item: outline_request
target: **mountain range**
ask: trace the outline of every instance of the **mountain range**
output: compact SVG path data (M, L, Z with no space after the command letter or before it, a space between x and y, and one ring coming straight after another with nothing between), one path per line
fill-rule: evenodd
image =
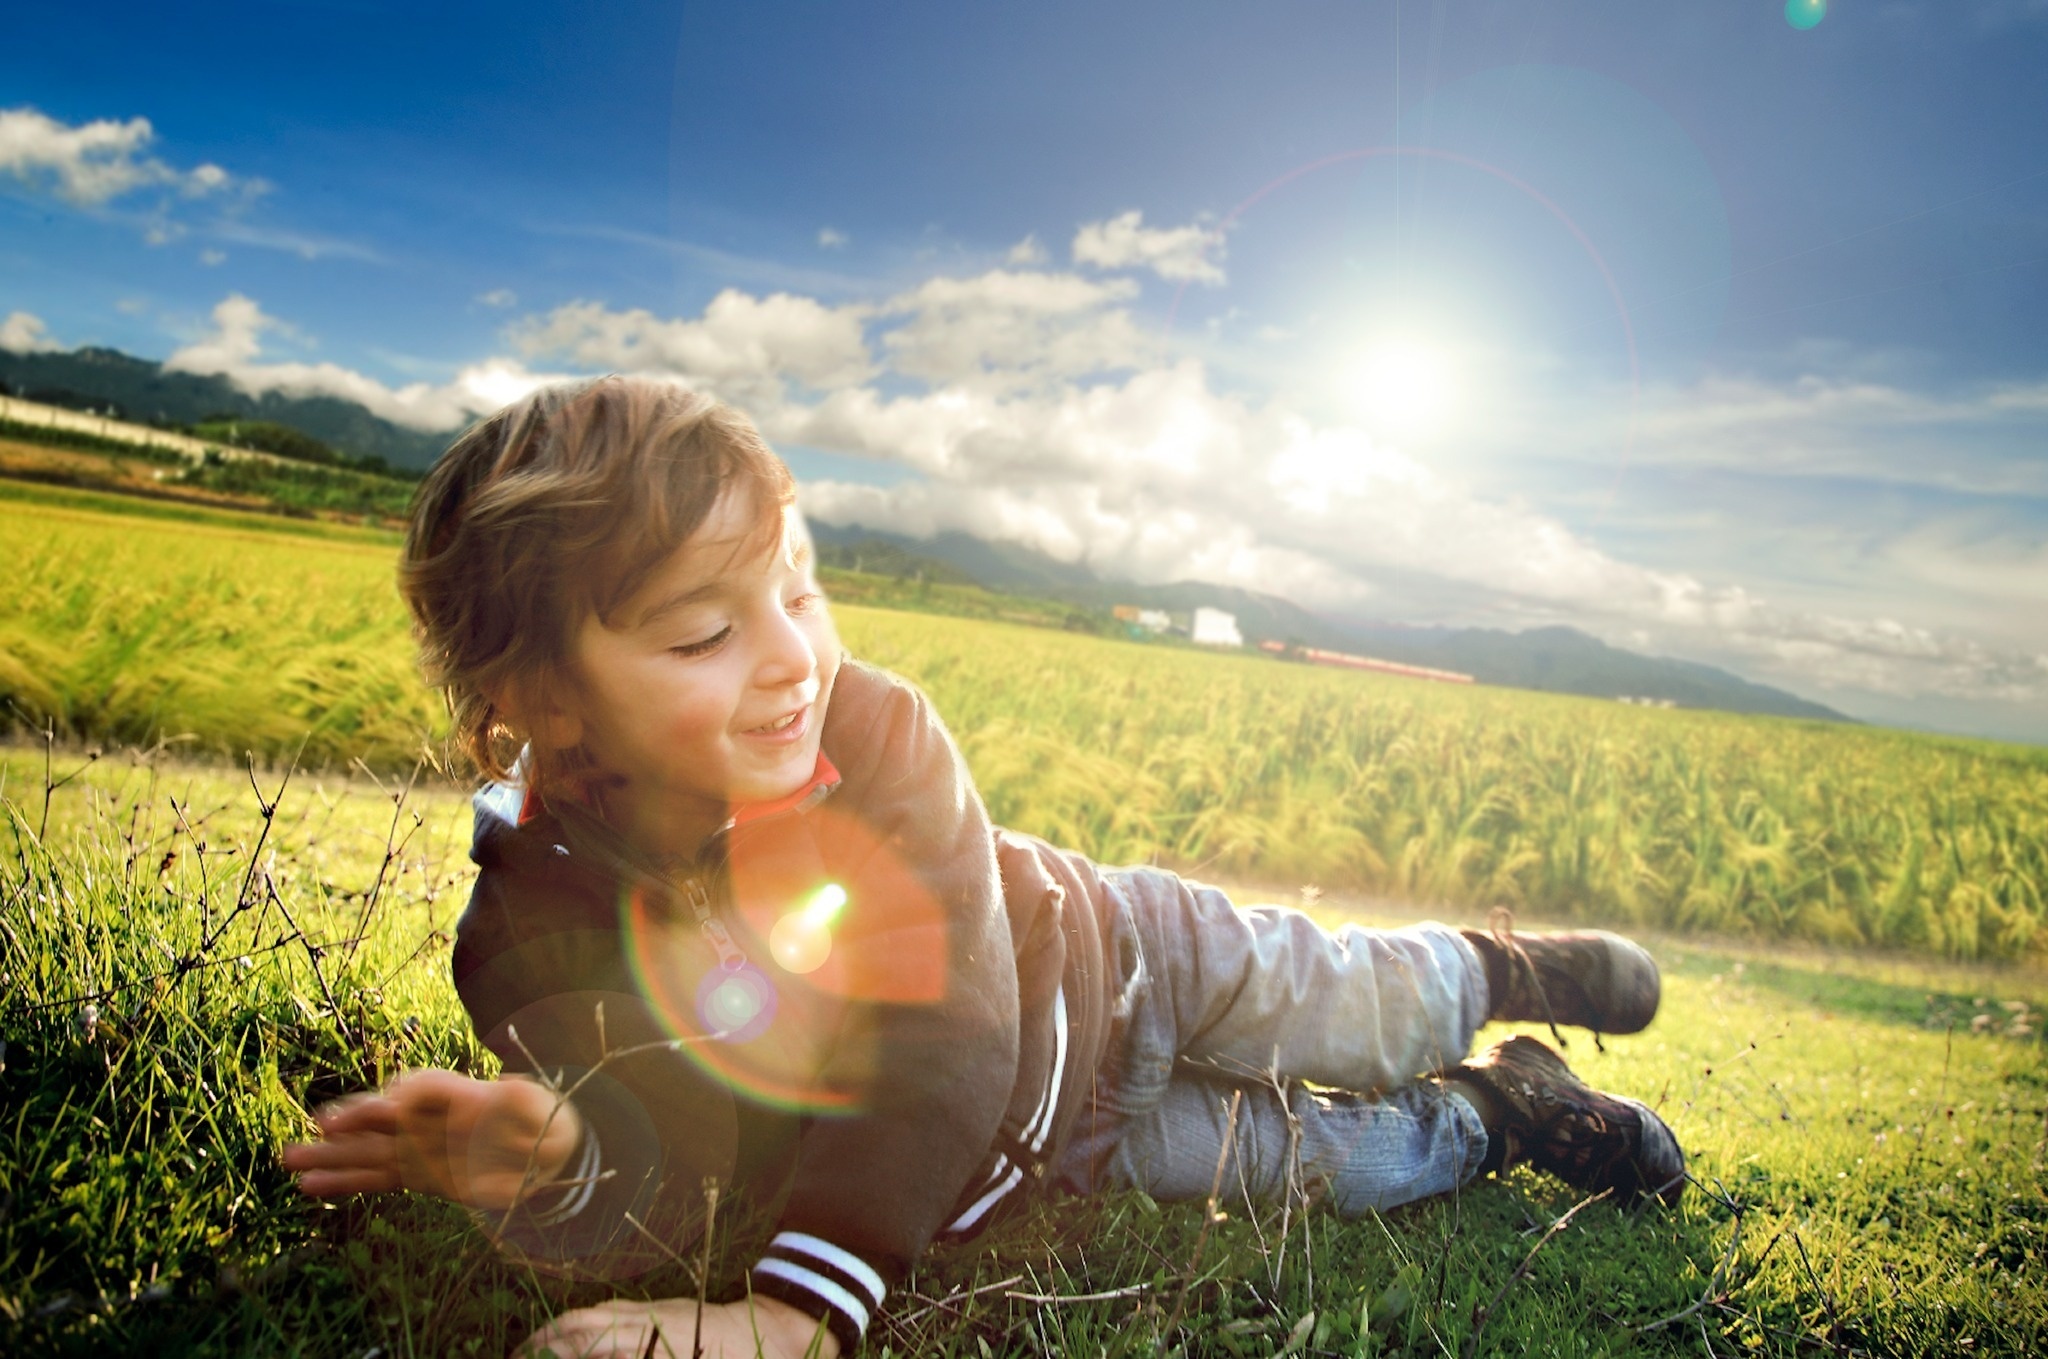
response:
M933 580L970 580L991 589L1049 597L1101 608L1123 604L1184 614L1201 605L1232 613L1248 642L1268 639L1464 673L1487 684L1598 697L1669 701L1680 706L1834 721L1851 721L1835 710L1705 664L1626 652L1573 627L1547 626L1516 632L1486 628L1422 627L1335 619L1310 612L1285 599L1245 589L1190 581L1151 585L1104 581L1085 568L1015 544L993 543L959 532L922 540L865 528L812 522L812 532L830 561L904 576L921 571Z
M379 457L396 468L425 469L448 446L457 431L426 433L386 421L356 402L325 396L294 397L272 392L252 396L221 376L167 370L159 363L106 348L88 347L75 350L22 352L0 349L0 391L32 401L107 414L133 422L183 428L216 419L261 420L293 427L341 452L359 458Z
M1100 608L1123 603L1183 614L1203 605L1233 613L1246 639L1281 641L1465 673L1489 684L1611 698L1625 696L1728 711L1847 721L1839 712L1704 664L1628 653L1574 628L1557 626L1515 632L1478 628L1416 627L1337 619L1309 612L1282 598L1233 587L1187 582L1145 586L1102 580L1083 566L1062 562L1029 548L951 532L923 540L851 526L814 523L814 535L832 559L894 574L973 583L998 591L1047 597ZM455 432L427 433L393 424L355 402L324 396L250 395L224 377L165 370L162 364L106 348L86 347L71 351L0 352L0 389L23 398L167 426L188 426L219 417L266 420L296 428L349 455L382 458L396 467L425 468L443 451Z

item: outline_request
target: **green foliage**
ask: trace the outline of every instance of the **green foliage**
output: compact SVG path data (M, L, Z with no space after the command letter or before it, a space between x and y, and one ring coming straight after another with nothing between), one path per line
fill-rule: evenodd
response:
M305 517L317 512L346 514L401 523L407 513L418 473L395 471L381 457L357 458L338 452L288 426L259 421L203 425L187 431L195 437L218 440L223 446L266 451L276 457L235 457L210 449L198 463L167 445L133 442L78 430L0 419L0 437L51 447L106 454L169 469L158 474L159 485L186 486L258 499L277 512ZM133 488L116 484L109 489L135 494Z
M285 518L258 511L214 506L188 501L152 500L85 488L0 479L0 506L38 507L43 510L83 512L96 519L109 515L164 524L200 525L243 534L376 545L390 552L400 540L396 530L335 521ZM0 523L10 523L8 508L0 508Z
M193 426L189 432L193 437L234 447L262 450L304 462L331 464L341 460L339 455L328 445L297 429L271 421L251 420L210 420Z
M1303 1205L1251 1207L1224 1186L1219 1218L1133 1193L1040 1202L976 1243L934 1251L889 1299L868 1355L1435 1355L1477 1352L1626 1356L1688 1352L2036 1355L2048 1337L2047 1063L2038 1035L2042 974L1651 939L1666 968L1663 1014L1647 1033L1569 1052L1590 1082L1651 1101L1675 1127L1704 1186L1675 1211L1589 1205L1533 1255L1530 1249L1578 1196L1523 1169L1448 1198L1349 1223ZM502 1354L549 1314L605 1295L506 1259L464 1214L434 1200L395 1195L328 1207L299 1199L276 1164L281 1143L306 1135L310 1106L417 1064L491 1073L447 980L448 934L466 895L465 799L447 788L198 767L119 756L96 761L19 747L0 754L0 1335L1 1353L231 1355ZM730 1297L761 1239L761 1220L720 1218L709 1289ZM690 1268L678 1262L632 1286L648 1297L695 1293Z
M395 470L382 456L357 457L339 451L295 427L268 420L246 420L227 415L212 417L193 426L187 432L194 437L232 447L259 450L301 462L350 469L380 477L417 481L419 472Z
M318 511L342 513L400 522L405 518L414 489L412 484L378 473L359 470L353 465L286 464L264 459L219 457L210 453L200 464L188 464L165 483L198 487L237 495L261 497L283 512L305 515Z
M267 420L299 429L336 449L359 455L381 456L395 466L425 468L447 446L455 431L428 433L393 424L375 416L359 403L329 396L291 396L274 391L252 396L224 376L167 370L161 364L100 347L87 347L72 351L12 352L0 350L0 388L30 399L76 408L113 409L125 418L170 429L211 420Z
M1798 720L1661 710L1486 687L1450 686L1096 638L1009 623L842 605L839 625L852 651L924 684L964 750L995 819L1110 861L1160 860L1192 871L1479 909L1498 903L1550 918L1904 948L1962 958L2036 958L2048 949L2048 751ZM0 698L82 740L186 739L205 751L282 756L304 747L308 760L406 769L441 728L440 706L418 684L389 546L76 513L0 498L0 576L19 585L0 601ZM1023 604L963 587L834 575L834 589L859 583L873 602L967 611Z
M0 418L0 437L40 445L111 454L165 465L185 463L186 457L177 450L161 444L138 444L128 440L112 438L80 430Z

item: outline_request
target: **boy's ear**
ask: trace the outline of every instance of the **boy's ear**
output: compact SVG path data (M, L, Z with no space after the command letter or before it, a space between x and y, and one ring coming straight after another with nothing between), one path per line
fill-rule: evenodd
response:
M489 695L493 704L508 719L508 723L529 741L544 749L565 750L577 746L582 740L582 722L579 716L559 698L556 686L529 682L509 684Z

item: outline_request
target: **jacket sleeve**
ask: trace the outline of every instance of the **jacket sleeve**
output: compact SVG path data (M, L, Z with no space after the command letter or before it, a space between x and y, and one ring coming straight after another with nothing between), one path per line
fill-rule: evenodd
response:
M850 1348L884 1298L943 1224L991 1145L1017 1076L1018 1006L1015 969L988 819L953 742L926 699L908 684L849 663L838 677L826 749L843 776L839 793L808 819L829 867L846 886L845 927L832 946L848 955L837 976L849 1003L821 1076L824 1086L857 1092L852 1112L814 1117L803 1135L779 1233L753 1272L753 1287L824 1319Z
M673 1244L694 1237L706 1176L731 1184L739 1139L732 1102L690 1097L700 1091L666 1027L642 998L621 957L615 908L549 860L556 846L509 847L480 835L476 856L483 869L458 931L453 967L457 990L482 1041L501 1059L506 1072L539 1075L567 1094L585 1129L561 1181L509 1212L482 1215L493 1238L542 1263L616 1279L658 1264ZM501 858L506 852L521 860L509 870ZM514 900L546 908L514 911Z

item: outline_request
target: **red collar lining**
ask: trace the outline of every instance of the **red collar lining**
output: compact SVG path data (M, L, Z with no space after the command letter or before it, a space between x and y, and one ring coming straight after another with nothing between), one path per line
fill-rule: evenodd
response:
M735 807L727 824L733 827L795 809L802 805L822 787L840 783L840 773L820 749L811 779L802 787L791 794L771 802L744 804Z

